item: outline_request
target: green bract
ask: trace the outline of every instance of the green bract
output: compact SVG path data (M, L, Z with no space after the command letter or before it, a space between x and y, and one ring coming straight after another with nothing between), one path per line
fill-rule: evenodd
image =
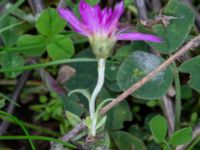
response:
M111 38L97 37L99 36L93 38L89 38L89 39L91 46L93 52L97 58L97 59L102 58L106 59L111 56L112 52L112 50L116 42L116 41Z

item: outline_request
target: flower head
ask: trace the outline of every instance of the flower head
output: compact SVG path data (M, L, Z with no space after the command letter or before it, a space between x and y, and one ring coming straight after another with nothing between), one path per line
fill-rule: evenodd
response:
M101 9L99 5L91 6L88 4L83 0L81 0L79 5L80 19L79 19L68 9L59 8L58 11L61 16L62 17L66 20L68 21L68 22L74 30L82 35L86 36L88 37L93 50L93 51L98 58L106 58L110 55L112 48L115 44L117 40L141 40L153 42L161 42L160 38L157 37L153 35L134 32L128 32L127 28L124 28L120 29L119 26L119 20L124 10L124 5L123 1L122 1L115 5L116 6L112 9L113 8L107 8Z

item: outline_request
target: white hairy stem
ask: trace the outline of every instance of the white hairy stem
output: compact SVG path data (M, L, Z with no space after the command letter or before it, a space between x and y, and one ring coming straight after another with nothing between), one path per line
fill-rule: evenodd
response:
M92 121L91 132L92 136L95 136L96 132L96 125L97 121L95 115L95 103L96 99L102 88L104 83L105 69L105 64L106 60L102 58L101 57L98 61L98 78L96 86L91 96L90 104L89 105L90 117Z

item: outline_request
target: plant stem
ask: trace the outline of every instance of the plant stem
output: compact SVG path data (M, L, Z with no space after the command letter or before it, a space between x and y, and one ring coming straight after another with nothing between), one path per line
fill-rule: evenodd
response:
M49 137L47 136L30 136L16 135L17 136L13 135L15 136L11 135L7 135L9 136L0 136L0 140L36 140L45 141L58 143L63 145L64 146L71 148L76 148L75 146L65 141L62 141L58 139Z
M17 23L16 23L5 27L1 29L0 28L0 33L4 32L5 31L20 25L24 23L24 21L22 21Z
M7 112L7 113L12 114L13 114L15 108L15 104L16 104L22 90L26 83L28 79L31 74L31 71L26 71L28 72L24 72L20 77L18 80L13 93L11 99L12 102L8 105ZM3 135L6 131L9 125L9 121L8 123L5 119L0 125L0 135Z
M174 69L174 77L175 83L176 95L175 110L175 130L178 130L180 126L180 119L182 106L181 105L181 88L179 75L179 71L175 63L173 63Z
M54 66L67 63L71 63L84 62L95 62L96 60L92 58L74 58L76 59L72 59L58 60L49 62L37 64L27 65L21 67L11 68L0 68L0 73L4 72L8 72L23 71L35 69L44 68L50 66Z
M95 118L95 103L97 95L99 94L103 86L104 82L105 66L105 64L106 60L102 58L101 57L98 61L98 78L96 86L91 96L90 104L89 105L90 117L92 121L91 132L92 136L95 136L96 134L96 124L97 120Z

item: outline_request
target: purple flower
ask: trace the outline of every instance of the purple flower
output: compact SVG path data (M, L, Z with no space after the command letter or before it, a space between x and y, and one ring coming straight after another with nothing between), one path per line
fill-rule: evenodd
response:
M79 10L81 18L82 19L79 19L68 9L59 8L58 11L61 16L66 20L68 21L68 22L75 31L83 35L88 37L94 52L98 57L108 57L112 48L117 40L131 40L129 41L137 40L141 40L153 42L161 42L161 39L153 35L134 32L130 32L129 33L128 28L124 28L120 29L119 24L119 20L124 10L124 5L123 1L122 1L115 5L116 6L112 9L113 8L107 8L101 9L99 5L91 6L88 4L83 0L81 0L79 6Z

